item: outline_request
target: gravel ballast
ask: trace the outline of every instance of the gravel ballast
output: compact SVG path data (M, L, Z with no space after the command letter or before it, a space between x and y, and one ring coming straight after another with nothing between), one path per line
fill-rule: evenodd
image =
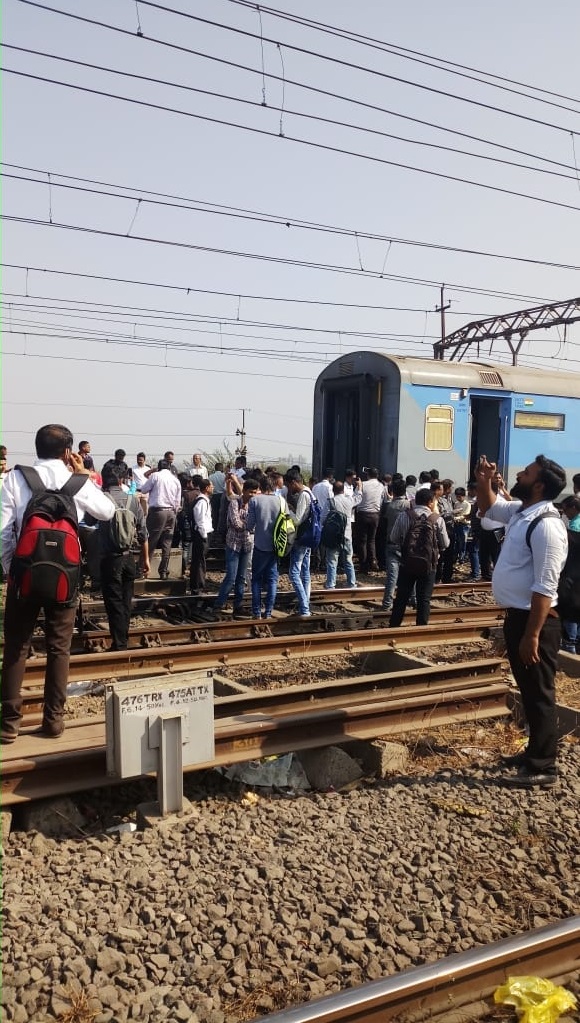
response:
M13 832L4 849L3 1018L21 1023L59 1019L74 1023L104 1023L127 1020L231 1023L493 941L579 912L580 853L577 840L580 787L580 744L571 739L563 743L560 781L553 790L530 791L506 788L498 765L476 755L434 759L431 773L424 759L419 770L380 781L364 781L350 792L308 793L291 797L240 791L213 774L187 779L192 812L156 829L106 835L95 822L58 840L35 832ZM129 788L125 800L142 798L146 785ZM77 801L86 815L94 797L87 793Z

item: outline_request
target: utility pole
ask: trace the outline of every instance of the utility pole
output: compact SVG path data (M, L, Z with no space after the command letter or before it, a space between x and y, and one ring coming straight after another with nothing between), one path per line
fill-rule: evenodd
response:
M443 360L443 345L446 336L445 315L445 311L451 307L451 300L446 305L444 302L444 293L445 285L442 283L440 291L440 305L435 307L435 312L440 312L441 324L441 342L434 345L434 358L437 360Z
M242 456L246 456L247 452L246 441L245 416L246 412L250 412L251 409L242 408L240 410L242 414L242 427L236 429L236 437L241 437L240 445L236 450L236 454Z

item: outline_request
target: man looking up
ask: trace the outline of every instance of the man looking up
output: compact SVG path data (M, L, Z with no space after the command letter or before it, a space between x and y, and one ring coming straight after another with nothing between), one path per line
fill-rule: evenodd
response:
M557 731L555 697L555 674L561 638L561 622L556 610L558 581L568 550L566 530L552 502L566 486L566 472L555 462L540 454L518 475L510 493L512 502L498 501L492 485L497 466L482 455L476 467L477 502L482 521L507 527L500 554L495 566L492 581L493 594L497 603L506 608L504 634L510 666L520 692L529 729L529 741L526 749L516 756L503 758L506 766L519 766L518 775L506 779L506 783L526 787L547 787L556 783Z

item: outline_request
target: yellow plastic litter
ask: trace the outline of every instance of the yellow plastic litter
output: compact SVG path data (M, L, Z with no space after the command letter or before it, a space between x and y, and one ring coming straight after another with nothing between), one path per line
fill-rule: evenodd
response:
M576 997L562 987L554 985L550 980L533 976L522 976L520 977L509 977L506 983L498 988L494 994L494 1002L501 1004L513 1005L520 1016L520 1023L555 1023L562 1013L576 1008Z

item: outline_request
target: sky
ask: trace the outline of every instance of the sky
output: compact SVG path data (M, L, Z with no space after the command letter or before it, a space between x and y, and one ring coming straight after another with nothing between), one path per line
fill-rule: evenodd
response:
M440 287L445 283L446 333L481 318L579 295L580 97L576 71L580 8L574 0L506 0L385 3L373 0L318 2L279 0L277 9L238 0L98 0L4 0L3 179L3 400L2 441L9 448L9 465L33 456L35 430L46 422L62 422L91 444L97 466L118 447L159 456L171 448L181 463L195 451L235 450L244 415L249 462L311 458L313 384L326 365L348 351L367 350L430 357L440 331ZM580 371L580 324L529 334L520 363ZM511 361L504 343L479 356ZM313 18L325 31L298 22Z

